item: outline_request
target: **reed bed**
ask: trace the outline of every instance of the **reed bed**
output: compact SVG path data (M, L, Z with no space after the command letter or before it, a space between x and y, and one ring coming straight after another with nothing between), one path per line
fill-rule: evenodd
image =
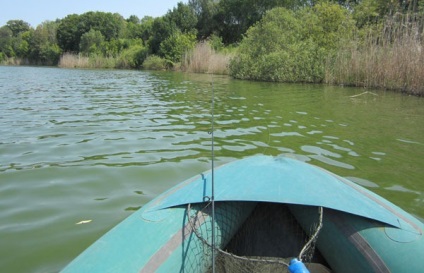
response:
M89 63L89 58L81 55L81 54L64 53L60 58L59 61L58 66L62 68L90 68Z
M181 68L183 71L197 73L203 73L216 74L229 75L229 64L233 54L228 54L218 52L213 49L211 45L207 42L201 42L196 45L194 49L186 53L182 61Z
M9 57L11 58L7 58L0 62L1 65L17 66L24 65L30 65L30 63L28 59L19 58L13 57Z
M81 54L64 53L59 60L58 66L62 68L89 68L93 69L94 68L116 68L118 64L117 63L117 59L112 57L105 57L96 55L88 57Z
M343 47L329 62L327 66L325 81L331 84L339 84L373 88L381 88L400 91L405 93L424 96L424 41L423 30L424 22L423 17L399 14L387 20L380 33L367 35L365 39L355 39Z

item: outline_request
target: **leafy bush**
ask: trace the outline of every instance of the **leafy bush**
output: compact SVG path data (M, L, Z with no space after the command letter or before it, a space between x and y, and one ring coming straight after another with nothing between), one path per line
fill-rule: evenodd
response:
M59 61L61 53L61 50L57 44L45 44L40 47L39 56L39 60L42 64L47 65L57 65Z
M192 33L182 33L177 31L162 42L160 46L160 54L168 60L174 63L180 62L184 54L188 51L194 48L196 41L196 34Z
M218 51L223 49L224 48L224 44L221 37L215 34L211 34L213 35L209 36L207 40L208 42L214 50Z
M140 68L145 60L146 58L149 50L140 44L137 45L134 45L122 51L117 64L117 67L124 68Z
M323 3L316 5L312 8L306 8L295 11L288 10L284 8L275 8L267 13L262 20L248 30L245 38L241 43L237 55L230 64L230 74L236 78L257 80L295 82L322 82L325 75L325 64L329 56L336 51L343 38L348 36L354 29L354 25L347 11L335 4Z
M164 70L168 68L167 62L165 59L160 57L156 55L151 55L147 57L143 63L143 68L149 70Z

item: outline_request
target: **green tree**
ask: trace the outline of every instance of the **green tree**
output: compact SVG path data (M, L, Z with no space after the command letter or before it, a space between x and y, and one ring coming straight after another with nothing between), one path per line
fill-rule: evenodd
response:
M125 31L125 38L132 39L142 39L144 45L146 45L148 40L152 35L152 26L154 21L154 17L146 16L141 19L135 16L131 16L128 20L127 18L127 23Z
M80 39L82 35L85 31L79 27L80 19L80 15L72 14L67 16L61 20L57 30L57 39L59 47L65 52L78 52L79 50Z
M88 12L81 15L78 26L82 34L87 32L93 29L99 31L104 37L107 42L111 40L120 38L123 32L125 26L125 22L124 18L120 15L116 13L113 14L108 12Z
M15 38L16 37L21 33L28 31L31 28L29 24L26 22L22 20L9 20L6 25L12 32L12 34Z
M170 21L174 22L179 29L184 33L191 32L196 28L197 22L197 18L192 8L188 5L181 2L179 2L176 7L169 11L168 12L165 16L169 18Z
M218 4L218 10L214 17L217 30L223 38L224 43L228 44L238 42L242 39L242 35L246 32L248 28L258 22L268 10L277 7L284 7L290 9L294 9L295 7L303 5L307 1L285 0L221 0Z
M0 28L0 52L2 52L3 58L16 56L12 46L13 42L13 33L8 26L4 26Z
M380 15L379 5L377 1L375 0L364 0L359 3L359 4L355 6L353 13L353 17L355 20L358 27L361 28L367 25L377 23L380 19L381 13Z
M24 58L28 57L29 48L28 37L27 33L33 30L29 25L29 24L21 20L9 20L6 25L0 28L0 52L2 52L3 58L12 57Z
M215 32L216 32L217 28L217 23L215 17L218 11L218 5L220 1L218 0L188 0L188 4L193 11L197 18L197 23L196 27L198 34L198 38L201 40L205 39Z
M116 14L101 12L88 12L81 15L72 14L67 16L63 19L61 21L57 31L57 37L59 46L66 52L78 52L82 35L92 29L101 33L104 37L105 41L109 41L120 38L123 36L126 23L124 19L121 15L114 13Z
M140 24L140 34L139 39L140 37L143 41L145 45L147 44L149 39L153 34L153 24L155 20L154 18L149 16L146 16L142 18Z
M345 41L351 37L355 29L355 23L349 11L339 5L333 4L324 1L312 7L312 10L304 9L307 13L302 15L304 24L308 34L318 46L327 50L333 50L338 48L340 41Z
M182 57L188 50L193 49L196 43L196 35L193 33L181 33L180 31L176 31L161 43L159 52L161 56L166 57L164 58L173 63L181 62Z
M19 34L18 36L13 38L13 49L16 54L16 57L22 58L26 59L30 57L31 47L30 43L34 30L31 29L27 31Z
M133 39L141 38L142 29L141 26L141 21L137 16L133 15L131 15L126 21L127 23L125 29L125 35L122 35L126 38Z
M36 29L33 32L28 34L28 38L30 50L29 55L30 61L33 63L47 65L56 65L62 52L57 42L57 30L59 26L58 22L46 21L36 27Z
M104 56L111 57L118 57L119 55L122 51L127 49L135 44L139 44L137 43L141 42L137 39L114 39L110 41L106 41L102 42L100 46L101 52Z
M101 32L97 30L91 29L91 30L87 32L82 35L80 40L79 51L82 53L87 54L87 55L100 53L102 43L106 40L105 39Z
M140 24L141 21L140 21L139 17L135 15L131 15L126 21L129 23L132 23L138 25L136 24Z
M154 54L159 54L161 43L167 39L169 37L178 30L178 28L174 22L170 21L168 17L159 17L154 19L152 26L151 32L152 34L149 39L148 44L149 44L150 52Z

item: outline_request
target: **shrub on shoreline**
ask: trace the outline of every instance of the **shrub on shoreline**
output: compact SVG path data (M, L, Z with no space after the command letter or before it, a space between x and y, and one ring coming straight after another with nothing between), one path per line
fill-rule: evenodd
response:
M268 12L258 24L248 30L246 37L240 45L239 52L230 65L230 74L236 78L254 80L285 82L301 82L318 83L324 81L325 71L325 61L327 57L337 51L339 45L349 37L354 28L354 23L348 12L337 4L321 3L313 7L294 11L283 8L276 8Z
M156 55L151 55L147 57L143 63L143 68L147 70L165 70L168 68L167 61L163 58L160 57Z

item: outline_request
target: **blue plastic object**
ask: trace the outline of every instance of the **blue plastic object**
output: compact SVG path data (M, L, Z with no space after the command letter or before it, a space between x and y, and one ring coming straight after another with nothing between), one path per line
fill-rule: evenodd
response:
M290 261L290 264L288 268L290 272L291 273L310 273L309 271L303 263L304 262L302 262L296 258L295 258Z

